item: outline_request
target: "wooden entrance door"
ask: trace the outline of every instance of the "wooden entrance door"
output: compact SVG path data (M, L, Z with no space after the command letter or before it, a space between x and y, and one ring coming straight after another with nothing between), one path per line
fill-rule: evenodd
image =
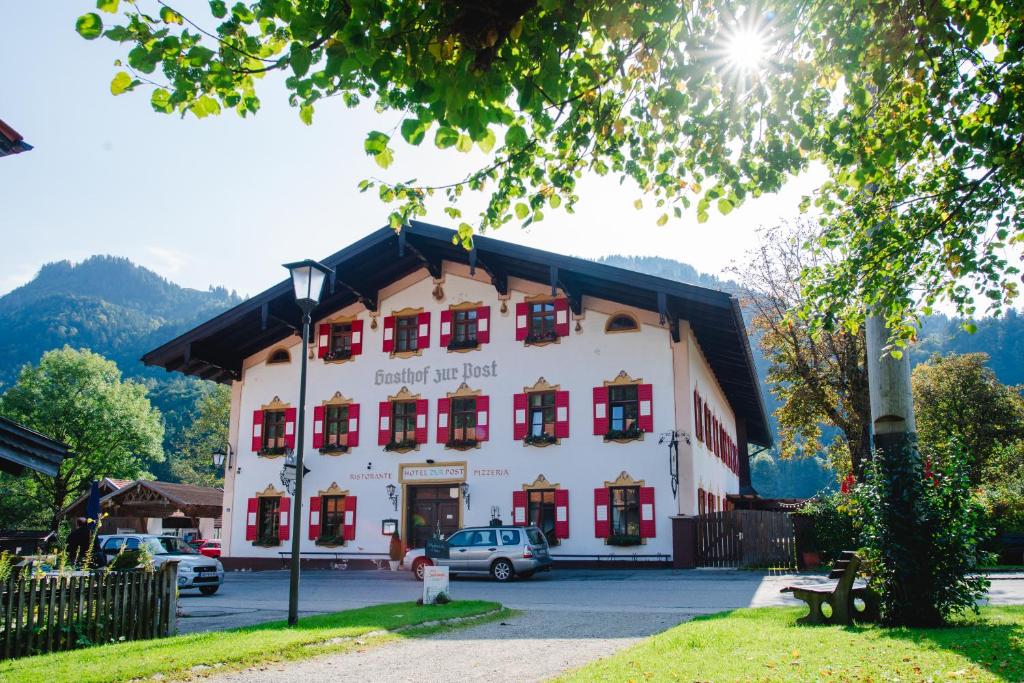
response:
M458 496L458 484L407 486L406 537L410 547L424 547L427 540L433 536L440 526L441 532L446 538L459 528L459 509L460 497L453 498L451 493L454 489Z

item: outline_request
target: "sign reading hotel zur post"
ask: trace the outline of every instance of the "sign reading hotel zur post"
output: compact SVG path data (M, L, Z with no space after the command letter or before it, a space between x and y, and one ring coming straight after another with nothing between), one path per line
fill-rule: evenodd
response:
M405 483L415 482L448 481L465 481L467 468L465 463L439 463L435 464L412 465L406 464L401 466L401 481Z

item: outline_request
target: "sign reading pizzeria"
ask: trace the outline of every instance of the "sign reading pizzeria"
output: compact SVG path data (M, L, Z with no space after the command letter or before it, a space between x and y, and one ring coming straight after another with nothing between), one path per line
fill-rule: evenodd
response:
M452 463L420 464L404 464L400 466L400 482L405 483L417 483L465 481L467 470L466 462L454 462Z

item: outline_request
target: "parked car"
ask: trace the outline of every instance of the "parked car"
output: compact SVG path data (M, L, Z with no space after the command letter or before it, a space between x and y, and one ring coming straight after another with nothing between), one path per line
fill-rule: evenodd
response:
M203 595L211 595L217 592L224 580L224 570L220 560L200 554L187 543L174 536L162 536L146 534L116 534L99 536L100 547L109 562L118 553L123 545L127 550L137 550L144 547L152 554L157 568L170 559L178 560L178 589L198 588Z
M213 558L220 558L222 553L221 540L217 539L196 539L189 542L190 546L202 555Z
M530 578L535 572L550 570L552 562L547 541L542 531L536 527L501 526L497 527L471 527L462 529L452 534L447 540L448 558L428 558L423 548L409 549L403 560L403 566L410 568L416 579L422 581L425 567L431 565L446 566L450 568L450 575L463 574L490 574L496 581L505 582L515 577Z

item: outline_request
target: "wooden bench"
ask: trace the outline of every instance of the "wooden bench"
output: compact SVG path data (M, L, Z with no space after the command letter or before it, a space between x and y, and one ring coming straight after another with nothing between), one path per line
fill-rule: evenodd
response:
M855 618L859 621L878 621L878 602L876 596L865 586L854 586L861 564L860 558L853 551L844 551L829 574L829 579L835 579L836 583L817 586L788 586L780 590L784 593L792 593L794 597L807 602L810 612L796 621L802 624L816 625L825 624L851 625ZM864 611L859 611L855 608L854 600L860 598L864 603ZM821 609L827 603L831 608L831 616L826 616Z

